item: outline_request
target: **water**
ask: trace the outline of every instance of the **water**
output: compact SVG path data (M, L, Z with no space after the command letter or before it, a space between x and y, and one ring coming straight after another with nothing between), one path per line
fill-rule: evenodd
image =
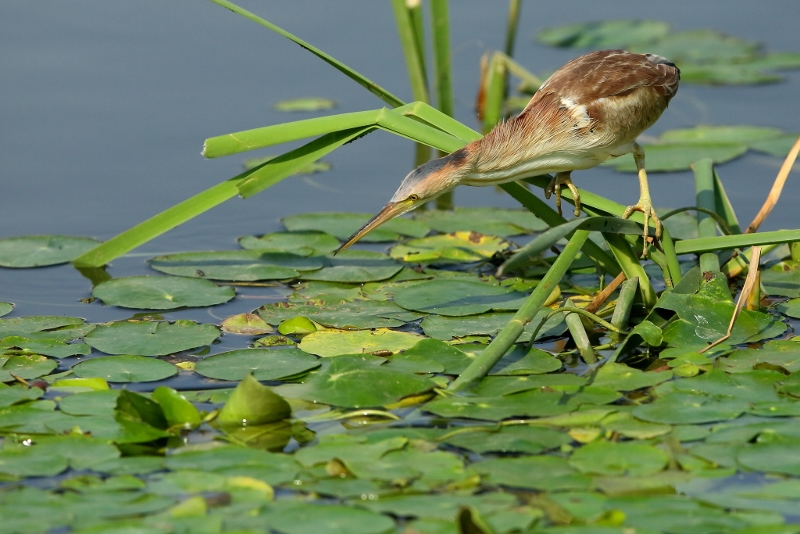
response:
M377 108L383 103L322 62L280 36L206 1L122 2L42 0L38 2L5 2L0 9L0 98L0 162L3 208L0 212L0 237L34 234L89 235L105 239L240 171L244 155L205 161L199 154L205 137L312 116L273 112L275 101L302 96L324 96L338 101L337 113ZM234 199L136 250L140 255L118 260L109 269L114 276L145 273L144 257L164 251L234 249L236 236L276 231L283 215L324 210L373 211L382 206L413 163L412 144L385 133L375 133L328 156L334 170L324 174L288 180L249 200ZM671 3L579 0L567 4L531 2L523 7L516 59L537 73L553 70L576 55L575 51L550 49L533 43L535 31L549 26L609 18L656 18L669 22L675 30L715 28L740 37L760 41L771 51L795 51L798 4L793 0L754 3L749 0L677 1ZM384 2L261 2L242 4L325 50L407 100L411 100L390 6ZM765 86L716 88L684 84L662 119L649 133L699 124L754 124L798 131L796 101L800 72L789 72L785 83ZM17 303L14 315L80 315L94 321L129 317L129 312L78 302L90 292L90 283L67 266L34 270L0 270L0 300ZM474 127L473 101L477 86L479 57L484 51L502 48L506 4L461 0L450 5L458 119ZM781 162L775 158L751 154L719 169L741 221L747 223L760 207ZM634 176L596 169L575 174L578 186L600 189L620 203L633 203L638 193ZM652 176L652 193L658 206L692 205L694 187L690 172ZM800 186L790 180L765 230L799 227L790 207L800 199ZM513 200L489 188L459 188L456 201L462 205L514 206ZM258 300L240 300L217 311L222 316L258 306ZM203 312L181 311L168 316L214 321Z

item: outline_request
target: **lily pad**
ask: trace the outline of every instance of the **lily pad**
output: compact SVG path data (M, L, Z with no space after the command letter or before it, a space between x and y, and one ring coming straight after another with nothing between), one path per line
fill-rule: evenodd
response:
M156 359L142 356L130 355L120 355L116 356L92 358L77 364L71 369L77 377L101 377L111 382L148 382L162 380L178 374L178 369L170 363Z
M717 165L732 160L744 154L748 149L747 145L739 143L674 143L644 146L646 157L646 167L648 171L661 172L688 170L691 164L703 158L711 158ZM636 172L636 166L631 154L626 155L606 161L602 165L615 167L617 171L628 172Z
M653 20L609 20L574 24L544 29L537 34L537 40L547 45L561 47L602 49L627 48L639 43L648 43L659 38L666 36L669 30L669 25L665 22Z
M668 130L661 134L660 140L671 143L688 143L695 142L703 144L708 143L741 143L749 145L760 140L775 138L782 134L782 130L775 128L741 125L722 126L701 125L692 128Z
M212 343L219 335L219 330L215 326L208 324L198 324L191 321L182 320L172 323L163 322L135 321L123 321L97 326L86 338L86 342L94 348L108 354L129 354L145 356L162 356L192 349Z
M6 315L12 311L13 311L14 305L11 303L4 302L0 302L0 317Z
M159 276L136 276L112 279L94 286L93 296L102 300L105 304L128 308L163 310L184 307L203 307L217 305L231 300L235 295L235 291L229 287L222 287L207 280L173 276L169 277Z
M424 281L405 287L398 287L395 292L394 301L403 308L422 312L448 316L461 316L478 314L493 310L517 310L527 298L525 294L514 291L508 288L478 281L454 280L438 280L436 281Z
M310 302L306 304L290 303L278 303L266 304L256 312L270 324L277 325L286 320L298 317L305 317L326 327L348 329L388 328L402 326L406 322L392 317L398 315L406 310L391 302L382 302L367 300L353 300L355 301L336 304Z
M0 356L0 382L13 382L18 377L25 380L29 380L50 374L57 366L57 362L40 355L35 354L6 357Z
M42 236L29 236L0 239L0 266L14 268L27 268L54 265L69 262L101 243L93 238L55 235L44 235Z
M493 427L478 427L456 433L446 439L446 443L478 453L496 452L501 453L518 453L537 454L548 450L555 449L570 443L571 439L564 431L548 428L523 425L524 426L504 426L498 430Z
M314 332L304 337L297 347L303 351L323 357L339 356L345 354L351 354L370 353L378 351L387 351L393 353L410 348L416 344L423 337L409 332L397 332L382 328L372 330L348 331L331 329Z
M221 380L241 380L250 373L258 380L277 380L298 375L309 370L319 367L320 363L317 358L296 348L285 349L246 349L230 351L207 357L196 363L195 370L199 375Z
M584 473L611 476L634 475L652 475L666 468L670 458L667 452L655 446L633 442L615 443L600 441L585 445L573 453L569 460L570 465Z
M31 339L44 337L64 341L70 341L81 337L90 331L94 327L85 323L84 319L75 317L49 316L29 316L0 319L0 338L8 336L18 336Z
M251 313L244 313L228 317L223 320L221 324L221 328L223 332L227 333L254 336L271 333L275 330L265 322L259 315Z
M579 472L568 463L566 459L553 456L526 456L517 458L500 458L490 459L474 463L470 466L470 470L484 476L488 484L546 491L589 489L592 483L592 478ZM531 477L532 472L537 475Z
M442 233L467 232L477 232L481 234L504 237L542 231L550 227L528 210L488 208L457 207L453 210L428 210L416 212L414 219L425 223L432 229Z
M278 232L264 235L259 237L253 236L247 236L237 239L241 247L248 250L267 250L287 252L303 256L318 255L324 255L334 251L339 247L339 240L327 233L315 231L297 231L295 232Z
M364 283L385 280L397 274L404 266L380 252L357 250L346 250L332 258L326 258L322 268L313 272L306 272L299 276L302 280L356 283Z
M315 213L294 215L286 217L280 220L289 231L306 231L310 230L324 232L334 236L341 240L346 239L360 228L371 218L373 214L347 213L332 213ZM419 221L398 217L387 222L363 237L362 242L377 242L396 241L400 236L423 237L431 230L426 225Z
M793 263L783 262L769 269L761 271L761 281L768 294L775 296L784 296L792 298L796 298L800 297L800 266Z
M508 248L509 244L498 237L485 235L474 232L459 232L449 234L437 235L407 241L392 248L390 252L391 257L405 262L427 264L431 263L438 264L467 263L485 260L490 258L495 254Z
M669 59L679 65L683 63L726 63L736 61L744 61L754 58L758 52L759 44L726 35L716 30L700 29L680 32L671 32L659 39L657 45L657 53Z
M796 133L787 133L773 138L765 139L752 143L751 148L760 152L764 152L771 155L779 157L786 157L794 144L796 143L800 134Z
M150 259L148 263L153 269L171 275L229 281L253 281L295 278L302 272L320 269L325 262L319 257L306 257L284 252L271 252L255 250L240 250L238 251L204 252L191 252L161 256Z
M327 367L311 375L304 384L292 386L286 394L291 397L337 406L358 408L383 406L394 403L405 397L421 394L434 388L435 383L427 378L420 376L373 365L365 365L356 359L347 357L333 358Z
M433 338L444 340L448 340L473 336L487 336L492 337L512 320L514 313L497 312L455 317L433 315L426 317L421 321L420 326L426 335ZM537 334L537 339L561 335L568 329L562 314L557 314L548 318ZM550 312L550 308L543 308L526 327L519 339L520 342L530 341L533 331Z

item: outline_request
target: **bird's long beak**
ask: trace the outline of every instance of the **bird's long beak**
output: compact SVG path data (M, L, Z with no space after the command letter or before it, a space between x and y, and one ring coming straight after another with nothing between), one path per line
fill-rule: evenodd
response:
M334 253L335 255L344 250L359 240L365 235L380 225L408 211L414 207L414 202L407 200L396 202L390 202L378 213L367 222L364 226L349 237Z

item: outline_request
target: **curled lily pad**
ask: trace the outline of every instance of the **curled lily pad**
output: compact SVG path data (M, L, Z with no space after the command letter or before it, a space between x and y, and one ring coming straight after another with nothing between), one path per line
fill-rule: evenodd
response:
M288 230L292 231L311 230L325 232L342 240L347 238L360 228L371 218L373 214L345 213L311 213L284 217L281 221ZM401 236L422 237L429 232L429 228L421 222L400 217L390 220L362 238L363 242L376 242L395 241Z
M391 257L407 262L427 264L432 263L440 264L476 262L490 258L495 254L508 248L509 244L498 237L485 235L474 232L468 232L464 231L410 240L392 248L390 252Z
M60 264L69 262L101 243L93 238L52 235L44 236L28 236L0 239L0 266L4 267L19 268L37 267Z
M173 276L169 277L159 276L136 276L112 279L94 286L93 296L100 299L106 304L129 308L163 310L184 307L201 307L217 305L231 300L235 295L235 291L229 287L221 287L207 280Z
M161 380L175 375L179 371L175 366L167 362L142 356L128 355L120 355L118 356L91 358L74 366L72 370L78 377L101 377L111 382L147 382Z
M319 366L320 362L317 358L303 351L293 348L285 349L246 349L230 351L207 357L197 363L194 370L199 374L211 378L222 380L241 380L250 373L258 380L277 380L299 374Z
M208 324L198 324L191 321L181 320L173 323L163 322L135 321L122 321L97 326L86 338L86 342L94 348L108 354L131 354L145 356L161 356L195 348L212 343L219 335L219 330L215 326Z
M317 270L324 265L321 257L306 257L284 252L274 252L254 250L240 250L238 251L206 252L194 252L166 255L150 259L148 263L154 270L178 276L195 277L229 281L252 281L296 278L301 272Z

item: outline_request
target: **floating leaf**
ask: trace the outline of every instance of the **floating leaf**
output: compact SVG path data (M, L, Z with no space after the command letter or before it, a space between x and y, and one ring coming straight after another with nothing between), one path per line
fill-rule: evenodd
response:
M800 440L795 439L786 441L780 441L752 444L740 450L737 456L737 460L744 468L773 473L787 474L796 476L800 475Z
M253 377L258 380L276 380L297 375L320 366L320 362L317 358L298 349L289 348L287 349L246 349L230 351L207 357L197 363L194 370L199 374L211 378L222 380L240 380L252 373Z
M229 287L221 287L207 280L174 276L169 277L159 276L135 276L108 280L97 285L93 290L93 296L102 300L105 304L129 308L163 310L184 307L201 307L217 305L231 300L235 295L235 291Z
M661 396L651 403L637 406L633 410L633 415L643 420L659 423L672 424L692 424L705 423L735 419L745 412L748 406L747 401L729 398L684 392L675 392Z
M651 475L663 470L669 462L669 455L663 450L653 445L641 444L633 442L617 443L598 441L586 445L574 452L569 460L570 465L584 473L610 476L635 475Z
M453 432L451 437L444 439L446 443L478 453L496 452L501 453L516 453L537 454L548 450L555 449L570 443L571 439L564 431L540 427L519 425L521 426L504 426L499 429L488 427L478 427L467 429L463 432Z
M254 250L241 250L237 251L207 252L194 252L175 254L156 257L147 262L155 270L177 276L196 277L229 281L253 281L295 278L303 271L317 270L323 266L323 259L319 257L305 257L283 252L273 252Z
M522 375L541 374L556 371L562 368L562 361L545 351L537 348L532 348L517 346L509 354L499 361L489 374L496 375ZM513 361L509 364L508 359Z
M305 272L299 277L304 280L309 280L333 282L364 283L385 280L397 274L404 266L380 252L356 250L346 250L331 258L326 258L323 268L312 272Z
M10 303L4 302L0 302L0 317L6 315L12 311L13 311L14 305Z
M40 398L44 394L43 390L37 387L29 387L22 385L8 386L4 384L0 384L0 408L10 406L17 403Z
M658 145L644 145L647 163L647 170L652 172L689 170L691 164L703 158L710 158L717 164L724 163L740 156L747 151L747 145L738 143L671 143ZM636 172L636 167L632 156L628 154L617 158L606 161L602 165L615 167L617 171L628 172Z
M781 135L782 131L777 128L761 127L745 125L717 126L700 125L692 128L668 130L661 134L660 140L670 143L689 143L696 142L701 144L712 143L739 143L750 145L760 140L775 138Z
M289 112L304 111L316 111L333 109L336 103L332 100L327 98L296 98L294 99L284 100L279 102L274 105L274 109L277 111Z
M310 230L324 232L334 236L341 240L346 239L365 224L373 216L371 214L347 213L332 213L316 213L293 215L282 218L281 221L289 231L306 231ZM363 242L375 242L396 241L400 236L423 237L429 232L429 228L421 222L409 219L398 217L387 222L362 238Z
M789 153L792 147L797 141L800 134L796 133L789 133L776 137L762 140L755 142L751 145L752 149L778 157L786 157Z
M358 408L383 406L394 403L402 398L423 393L432 389L436 383L424 377L373 365L365 365L353 358L340 357L332 359L327 367L312 375L301 385L294 386L289 390L292 397L337 406Z
M407 262L426 264L430 263L441 264L478 262L490 258L495 254L508 248L509 244L498 237L484 235L476 232L469 232L465 231L410 240L392 248L390 252L391 257Z
M739 38L729 36L715 30L702 29L679 32L671 32L659 39L656 47L651 50L669 59L679 65L701 63L725 63L753 59L757 54L759 45ZM634 47L636 51L643 51L638 47Z
M273 332L273 328L268 325L260 316L252 313L243 313L225 318L222 322L221 327L222 331L228 333L246 335L261 335Z
M569 464L566 459L553 456L527 456L516 458L496 458L473 463L469 470L479 473L490 484L537 490L549 491L589 489L592 483L591 477L580 473ZM537 476L530 476L533 472Z
M459 316L479 314L492 310L516 310L527 300L527 295L512 290L508 288L478 281L453 280L422 281L406 287L399 287L395 292L394 299L397 304L404 308L427 313L450 316Z
M70 262L85 252L97 246L101 243L93 238L53 235L29 236L0 239L0 267L25 268L53 265Z
M423 222L432 229L443 233L466 232L476 232L487 235L504 237L514 235L527 234L548 229L548 225L528 210L488 208L457 207L453 210L427 210L415 212L414 219Z
M394 521L390 517L358 507L335 504L320 505L311 503L289 503L269 512L269 524L274 526L275 530L289 534L306 534L316 532L325 532L331 534L369 534L391 532L395 527Z
M17 377L25 380L29 380L50 374L59 365L54 361L47 358L47 357L35 354L6 357L0 357L0 382L10 382L15 381Z
M218 337L219 331L215 326L207 324L199 324L189 321L181 320L173 323L161 322L149 322L123 321L97 326L86 338L87 343L99 351L109 354L130 354L146 356L161 356L195 348L210 344Z
M796 298L800 297L800 266L793 263L784 262L767 269L760 272L761 282L768 294L775 296L784 296L792 298Z
M76 376L83 377L101 377L111 382L148 382L161 380L177 374L178 369L172 364L157 359L133 355L120 355L116 356L92 358L77 364L72 369Z
M669 26L666 22L651 20L610 20L573 24L557 27L544 29L537 34L537 40L549 46L577 48L609 49L618 48L629 48L633 45L640 43L649 43L668 34Z
M397 332L382 328L373 330L348 331L331 329L314 332L304 337L298 346L303 351L323 357L337 356L347 354L371 353L377 351L388 351L393 353L413 347L421 339L419 335L407 332Z
M433 315L424 318L420 325L426 335L437 339L446 340L471 336L495 336L497 332L512 320L514 313L485 313L478 315L471 315L460 317L449 317ZM562 314L556 314L547 318L537 335L537 339L563 335L567 328ZM525 328L518 341L523 342L529 341L533 332L552 310L544 307Z
M592 383L593 385L610 387L618 391L631 391L656 385L671 379L672 375L672 371L652 372L645 372L625 365L612 362L608 362L599 369Z
M13 335L31 339L44 337L64 341L70 341L83 336L92 329L93 325L86 325L84 319L75 317L49 316L31 316L0 319L0 338Z
M238 242L242 248L250 250L267 250L287 252L303 256L318 255L324 255L334 251L339 247L339 241L329 234L316 231L297 231L295 232L278 232L264 235L259 237L247 236L239 238Z
M86 355L91 352L91 348L85 343L66 343L57 339L48 338L44 337L31 339L19 336L8 336L0 340L0 350L4 349L8 353L16 353L21 351L59 358L64 358L79 355Z
M406 322L391 317L406 310L391 302L381 302L369 300L354 300L356 301L337 304L321 303L296 304L292 303L274 303L265 305L256 312L270 324L280 324L289 319L297 317L304 317L326 327L345 329L351 329L388 328L402 326Z
M724 359L720 360L722 368L729 372L744 372L762 368L766 365L773 366L784 370L788 373L793 373L800 370L800 343L793 340L770 340L758 349L752 348L737 350Z

